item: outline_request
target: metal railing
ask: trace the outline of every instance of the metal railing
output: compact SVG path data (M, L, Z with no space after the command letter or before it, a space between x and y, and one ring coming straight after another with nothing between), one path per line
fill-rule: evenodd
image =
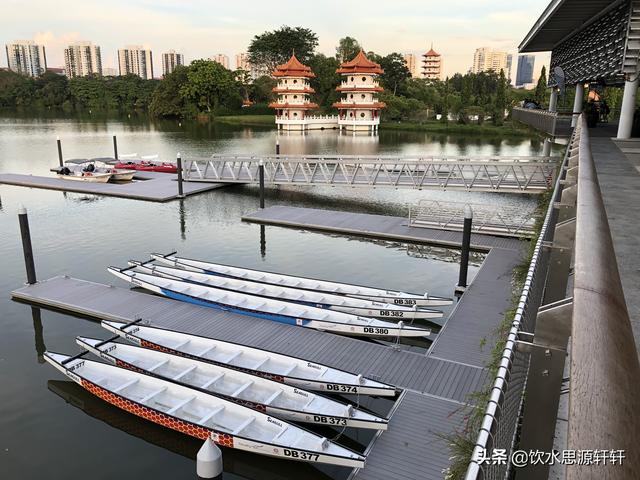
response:
M640 396L636 393L640 380L640 368L619 276L609 228L591 154L586 119L581 115L577 129L573 132L535 250L493 385L465 479L507 479L513 467L509 461L504 463L482 462L482 458L496 449L504 449L508 458L517 442L531 355L531 348L520 348L522 338L531 338L535 328L534 342L527 344L534 348L544 347L544 342L537 343L536 321L543 298L547 298L559 267L549 265L554 246L554 236L569 224L575 224L575 268L571 336L571 353L568 448L578 450L599 450L625 449L627 457L624 463L605 470L602 466L570 465L567 470L567 479L574 480L586 478L605 478L620 479L633 478L640 469L640 454L636 444L637 433L640 429ZM565 297L565 291L553 293L561 298ZM569 276L568 263L564 275ZM568 218L575 211L575 220ZM548 395L560 395L557 391Z
M485 204L476 204L460 202L429 200L422 200L416 205L409 206L408 223L409 227L434 228L448 230L463 230L464 209L467 204L472 208L473 214L472 232L519 238L529 238L534 235L536 218L534 210L513 206L504 206L500 208L490 208Z
M520 122L538 130L542 131L552 136L555 135L556 129L557 113L545 110L533 109L529 109L518 107L514 107L511 114L513 120Z
M542 193L552 188L558 159L549 157L487 157L417 156L413 157L339 156L261 155L213 155L208 159L195 159L185 162L185 180L230 183L257 184L259 180L259 166L264 165L265 183L273 185L325 185L359 187L384 187L421 189L426 188L522 193Z

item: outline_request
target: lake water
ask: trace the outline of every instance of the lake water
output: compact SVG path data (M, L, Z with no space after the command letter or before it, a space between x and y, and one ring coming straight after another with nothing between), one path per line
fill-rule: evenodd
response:
M0 256L3 270L0 279L0 406L0 469L3 478L194 478L194 459L201 442L133 417L93 397L42 362L43 349L76 354L75 335L107 337L97 323L11 301L10 292L25 281L17 218L18 207L22 204L28 208L38 279L64 274L91 281L126 286L105 271L108 265L125 266L128 259L146 259L150 251L178 251L186 256L239 265L395 289L451 296L458 272L458 254L455 250L267 227L261 243L260 226L240 222L240 217L257 209L257 191L250 187L227 188L164 204L0 185ZM0 117L0 172L50 174L48 169L57 164L56 136L61 137L65 158L112 155L111 135L117 134L120 153L157 154L169 160L179 151L184 157L226 152L249 153L272 153L275 145L275 130L173 122L153 124L142 120L37 119ZM540 154L543 146L538 140L469 138L382 131L379 137L355 137L328 132L280 136L281 153L405 154ZM405 214L407 206L425 198L530 207L536 199L525 196L383 189L314 188L274 188L267 197L268 206L278 204L384 213ZM346 478L348 470L313 466L224 450L225 478ZM372 436L366 432L347 431L339 441L353 448L363 448ZM478 271L479 257L470 269L470 279ZM390 407L382 402L371 407L384 410ZM402 348L425 349L427 344ZM327 438L338 434L329 430Z

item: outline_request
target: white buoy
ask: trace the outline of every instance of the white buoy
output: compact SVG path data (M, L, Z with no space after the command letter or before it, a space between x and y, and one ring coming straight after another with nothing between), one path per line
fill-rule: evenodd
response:
M199 478L208 479L220 478L223 471L222 453L220 449L211 439L207 439L197 453L197 475Z

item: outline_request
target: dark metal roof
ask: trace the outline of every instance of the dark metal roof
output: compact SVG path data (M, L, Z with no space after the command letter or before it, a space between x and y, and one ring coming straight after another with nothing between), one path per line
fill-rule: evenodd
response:
M622 3L628 3L630 0L620 0L616 1L606 0L553 0L539 18L519 46L519 53L549 51L564 39L583 28L593 20L603 14L611 8Z

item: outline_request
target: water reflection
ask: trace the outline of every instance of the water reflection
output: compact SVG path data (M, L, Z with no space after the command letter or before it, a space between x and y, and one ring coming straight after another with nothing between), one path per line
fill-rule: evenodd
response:
M194 460L201 445L201 441L155 424L124 411L96 397L74 382L58 380L48 380L47 385L49 390L88 415L130 435L187 458ZM321 479L335 478L305 463L274 459L261 455L258 462L255 454L221 447L223 452L224 472L233 474L245 479L268 480L275 480L296 478Z
M45 363L44 356L43 356L46 350L46 346L44 341L43 332L43 328L41 318L41 308L31 306L31 310L34 330L35 342L35 348L37 355L37 359L40 364Z
M260 225L260 248L261 258L265 260L266 254L266 244L265 227L264 225Z
M179 216L180 228L181 238L183 241L186 240L186 221L185 216L186 218L184 199L179 199Z

